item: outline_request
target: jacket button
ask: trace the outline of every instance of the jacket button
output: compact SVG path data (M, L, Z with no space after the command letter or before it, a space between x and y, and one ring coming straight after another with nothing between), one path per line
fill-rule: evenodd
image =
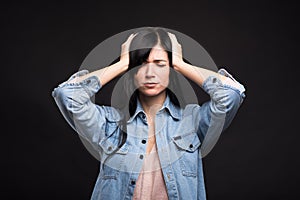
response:
M139 157L140 159L144 159L142 158L145 156L141 155Z
M131 180L131 184L134 185L135 185L136 182L133 180Z
M191 144L190 143L189 148L193 148L193 144Z
M108 151L111 151L112 149L112 147L110 145L108 148Z
M144 139L140 142L142 142L142 144L146 144L146 140Z
M143 112L142 114L142 118L145 119L146 117L146 116Z
M167 177L169 181L171 178L170 174L168 172Z

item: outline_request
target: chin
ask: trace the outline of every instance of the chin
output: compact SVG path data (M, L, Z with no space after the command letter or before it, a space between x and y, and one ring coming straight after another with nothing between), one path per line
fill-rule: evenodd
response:
M162 90L153 90L149 89L151 90L141 90L139 91L140 93L141 94L148 97L153 97L157 96L161 94L163 94L163 93L165 90L166 89Z

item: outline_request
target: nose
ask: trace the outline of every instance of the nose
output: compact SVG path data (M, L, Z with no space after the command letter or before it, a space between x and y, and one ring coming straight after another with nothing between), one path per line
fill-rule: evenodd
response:
M155 77L153 69L153 66L151 66L151 63L148 63L146 66L145 77L147 78L151 78Z

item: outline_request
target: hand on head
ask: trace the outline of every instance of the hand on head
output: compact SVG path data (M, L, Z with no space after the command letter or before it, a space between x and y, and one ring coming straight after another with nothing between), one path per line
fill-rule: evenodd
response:
M137 34L138 33L134 33L130 35L127 39L122 45L121 47L121 51L120 62L124 65L128 66L129 64L129 48L132 40Z
M184 62L182 56L182 48L180 44L179 44L175 35L176 34L173 34L169 32L168 33L168 34L170 38L172 45L172 57L173 63L172 63L175 70L177 71L178 69L182 64Z

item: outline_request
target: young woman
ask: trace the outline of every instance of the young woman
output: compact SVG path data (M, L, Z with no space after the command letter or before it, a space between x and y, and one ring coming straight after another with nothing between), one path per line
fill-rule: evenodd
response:
M129 36L127 40L122 46L120 60L112 65L90 73L85 70L76 73L68 80L57 87L53 92L53 96L64 117L79 134L88 140L99 153L100 161L100 170L91 199L206 199L201 157L209 151L215 143L220 133L230 124L243 100L245 88L223 69L218 73L183 62L181 45L177 41L176 36L160 28L153 28L149 27ZM106 106L100 106L93 103L90 98L104 85L116 77L126 73L126 78L124 84L129 100L127 110ZM202 105L192 104L185 105L174 90L176 81L175 73L180 73L204 89L212 99Z

